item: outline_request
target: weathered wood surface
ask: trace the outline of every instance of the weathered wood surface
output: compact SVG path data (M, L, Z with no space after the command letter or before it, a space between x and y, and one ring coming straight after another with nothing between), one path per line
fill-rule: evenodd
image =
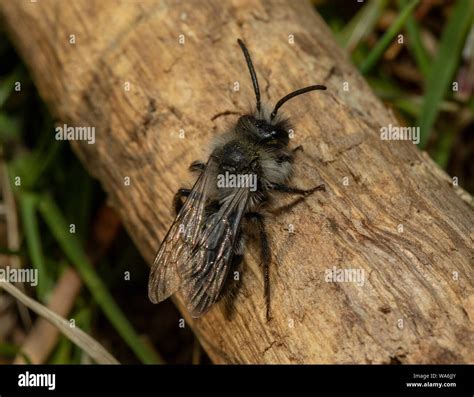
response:
M326 84L329 90L309 94L285 104L285 113L294 117L295 135L292 144L305 146L296 164L295 186L310 187L325 181L327 193L317 193L292 210L269 221L273 259L271 271L273 320L266 323L262 281L257 246L250 245L232 320L226 319L222 307L215 307L204 318L193 321L182 311L212 359L219 363L452 363L473 362L473 217L471 197L452 185L451 179L411 143L380 140L380 128L398 122L379 101L336 44L324 22L305 1L137 1L41 0L37 2L7 0L0 2L0 10L10 36L30 70L42 97L58 120L76 126L95 126L96 143L72 142L74 149L90 172L100 180L134 240L149 264L172 219L170 199L179 186L193 182L186 169L191 161L206 158L207 141L234 121L237 115L218 115L230 111L247 112L254 100L245 62L235 40L240 37L248 44L257 70L264 99L272 103L291 90L314 83ZM325 282L325 271L334 267L362 269L365 273L365 284ZM342 90L344 81L349 82L349 91ZM235 81L240 83L240 91L233 91ZM288 224L294 225L294 234L288 233ZM294 34L294 44L289 43L288 36ZM75 44L70 44L70 35L75 35ZM130 177L130 187L123 182Z

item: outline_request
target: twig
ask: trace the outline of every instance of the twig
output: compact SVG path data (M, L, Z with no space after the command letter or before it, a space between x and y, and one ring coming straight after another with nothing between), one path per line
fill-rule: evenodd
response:
M35 323L26 338L22 346L20 351L28 356L32 364L43 364L57 343L59 335L59 330L47 320L40 317ZM61 316L65 317L69 314L80 291L82 286L82 282L76 271L72 268L68 268L62 275L51 294L47 307ZM16 364L24 364L26 363L22 355L17 355L13 363Z
M14 251L19 251L20 243L18 224L18 220L15 200L10 185L8 172L6 164L1 160L0 164L2 175L1 174L5 214L7 230L7 239L8 249ZM30 328L33 323L26 307L17 301L18 308L21 319L26 329ZM8 258L9 263L12 268L17 269L21 268L21 262L19 256L13 255ZM24 293L24 285L19 283L19 287Z
M69 322L54 312L43 305L27 296L12 284L6 281L4 282L0 282L0 286L36 313L49 321L54 325L67 337L84 351L99 364L119 364L119 362L99 343L80 329L76 327L71 327Z

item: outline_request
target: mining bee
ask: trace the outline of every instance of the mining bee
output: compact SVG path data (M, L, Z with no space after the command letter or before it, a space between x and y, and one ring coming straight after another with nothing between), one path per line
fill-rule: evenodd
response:
M269 270L271 255L262 209L267 206L275 192L306 196L316 191L325 191L324 183L308 190L286 185L292 175L292 165L297 148L293 150L288 149L290 123L277 114L280 107L290 99L313 90L326 90L324 85L313 85L291 92L277 102L271 113L262 108L258 81L249 52L244 43L238 39L249 70L256 98L256 108L254 113L241 116L231 129L215 139L212 152L207 163L197 161L191 164L190 169L200 173L192 189L180 188L174 198L174 206L177 214L159 249L151 269L148 288L149 298L154 303L161 302L179 290L182 294L186 306L193 317L201 317L219 299L230 270L242 260L244 250L245 230L252 229L259 236L264 279L264 290L267 320L270 319L270 293Z

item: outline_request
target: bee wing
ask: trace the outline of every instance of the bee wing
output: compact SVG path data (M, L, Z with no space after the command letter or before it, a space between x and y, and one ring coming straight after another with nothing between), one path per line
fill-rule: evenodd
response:
M239 231L241 221L249 195L249 189L238 189L227 198L218 211L212 214L207 218L198 242L192 251L189 261L179 263L178 269L183 281L181 288L187 308L193 317L198 317L204 314L217 300L228 273Z
M166 235L158 251L151 269L148 286L148 292L149 298L154 304L163 301L177 291L180 286L182 281L178 269L180 264L188 261L192 250L198 241L205 218L205 206L212 181L210 169L215 165L211 158L207 164L205 169L196 181L190 194Z

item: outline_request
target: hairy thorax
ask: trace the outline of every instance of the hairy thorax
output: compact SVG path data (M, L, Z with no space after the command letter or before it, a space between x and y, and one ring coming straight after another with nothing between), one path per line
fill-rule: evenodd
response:
M217 188L215 192L217 200L221 203L225 202L227 198L232 196L235 190L239 188L246 188L250 190L247 211L253 211L269 198L269 189L272 184L279 184L286 183L292 175L292 154L287 148L269 148L241 137L231 131L216 138L212 155L216 163L215 175Z

